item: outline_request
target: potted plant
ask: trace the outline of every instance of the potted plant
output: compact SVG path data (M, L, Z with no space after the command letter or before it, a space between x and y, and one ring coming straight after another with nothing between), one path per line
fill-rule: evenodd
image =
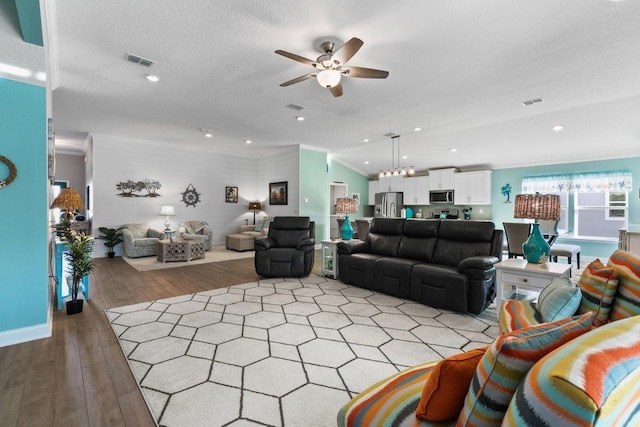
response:
M64 236L66 241L67 249L65 257L69 265L68 271L71 275L71 287L70 291L72 300L66 303L67 310L67 314L74 314L82 312L83 308L83 300L78 298L81 280L90 273L94 267L92 256L93 242L93 238L83 233L79 233L72 229L68 229Z
M107 253L109 258L114 258L115 254L114 247L123 242L121 238L120 228L117 229L105 227L98 227L101 234L97 239L105 240L104 244L108 249Z

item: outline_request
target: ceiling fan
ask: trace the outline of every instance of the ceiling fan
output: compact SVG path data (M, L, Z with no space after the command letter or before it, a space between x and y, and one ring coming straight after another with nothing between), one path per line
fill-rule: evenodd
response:
M329 89L334 97L342 96L343 92L341 81L341 76L361 78L374 78L383 79L387 77L389 72L381 70L345 65L357 52L363 46L363 41L354 37L344 44L335 51L335 43L332 41L323 42L320 47L324 53L318 57L315 61L281 50L276 50L275 53L305 64L313 66L316 71L304 75L280 84L282 88L315 77L320 85Z

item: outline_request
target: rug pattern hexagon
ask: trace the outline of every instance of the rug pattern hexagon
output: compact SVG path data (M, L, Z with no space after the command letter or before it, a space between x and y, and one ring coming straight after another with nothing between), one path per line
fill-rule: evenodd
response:
M491 343L498 334L494 309L475 316L439 310L399 298L345 285L338 281L317 276L299 279L271 279L107 310L109 320L155 420L162 426L266 425L285 426L307 425L312 426L335 425L336 413L343 404L370 385L409 366L444 357Z

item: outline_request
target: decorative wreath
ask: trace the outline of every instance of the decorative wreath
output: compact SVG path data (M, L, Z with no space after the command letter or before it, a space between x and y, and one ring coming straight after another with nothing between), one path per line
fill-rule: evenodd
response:
M0 155L0 162L6 164L9 170L9 174L7 178L3 180L0 180L0 188L4 188L10 184L16 179L17 175L17 169L14 163L4 156Z

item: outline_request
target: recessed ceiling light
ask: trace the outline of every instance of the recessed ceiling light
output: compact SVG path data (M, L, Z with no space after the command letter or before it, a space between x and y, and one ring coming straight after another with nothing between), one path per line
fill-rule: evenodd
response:
M422 130L422 128L420 127L415 127L412 129L416 132L418 132Z
M457 149L456 148L452 148L451 147L450 152L457 152Z
M404 160L406 160L408 158L407 155L403 155L400 157Z
M365 159L364 164L368 165L370 163L367 159L366 161Z
M145 77L148 81L153 82L157 82L159 81L159 77L156 75L146 74Z
M246 144L251 144L252 142L252 140L248 139L246 140L245 141Z
M297 116L295 117L297 121L304 121L305 119L305 117L303 116Z
M204 136L208 138L211 138L212 137L212 133L207 131L208 132L205 132Z
M364 138L362 141L366 143L370 141L368 138Z
M42 81L46 81L46 74L47 73L39 71L41 72L36 72L35 77L37 80Z
M558 132L563 130L564 128L564 126L562 125L555 125L552 127L553 131Z

